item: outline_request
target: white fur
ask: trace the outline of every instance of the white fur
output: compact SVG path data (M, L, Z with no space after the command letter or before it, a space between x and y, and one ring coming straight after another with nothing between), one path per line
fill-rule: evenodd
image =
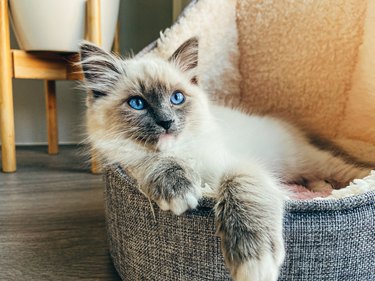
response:
M174 156L184 160L199 173L205 183L212 187L216 186L217 182L226 171L240 166L244 163L250 162L263 167L275 176L287 180L294 180L307 161L311 161L305 157L315 153L315 149L308 144L303 134L289 124L275 118L255 116L251 116L229 108L211 105L207 110L205 120L201 120L200 128L193 133L184 131L177 139L168 139L168 145L159 146L162 154ZM133 159L133 155L122 159ZM140 153L136 150L134 154ZM326 153L319 151L318 153Z
M278 269L282 260L276 262L273 257L270 253L265 253L262 258L258 260L254 259L247 261L240 266L238 268L236 272L233 277L235 281L277 281L279 273Z
M361 171L347 164L343 160L334 157L328 152L319 150L309 144L303 133L291 125L278 119L253 115L248 115L237 110L209 104L205 93L195 87L194 91L198 94L201 101L191 122L195 125L185 129L178 137L161 137L158 144L158 156L174 156L187 162L202 177L202 183L215 189L221 176L229 169L240 166L244 163L250 162L263 167L276 177L286 181L298 180L299 178L312 176L313 181L325 180L323 174L330 175L337 173L338 168L342 167L341 176L348 175L352 179L368 175L368 170ZM95 103L88 107L88 141L104 156L106 164L121 163L134 171L134 167L144 166L144 159L151 153L142 146L124 138L119 133L116 127L111 134L111 126L107 124L104 114L98 109L106 102L109 111L112 105L110 101L102 101L97 109ZM148 58L128 61L129 66L135 68L135 73L141 72L142 64L153 66L158 72L163 73L162 59L154 61ZM175 76L178 81L179 73L174 73L169 76ZM131 81L131 71L126 78ZM120 89L113 95L120 95ZM129 83L122 80L124 84Z

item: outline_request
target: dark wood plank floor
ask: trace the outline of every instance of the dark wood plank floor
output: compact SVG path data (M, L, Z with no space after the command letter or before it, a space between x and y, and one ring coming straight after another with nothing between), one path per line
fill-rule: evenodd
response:
M79 149L73 146L62 146L60 154L56 156L49 156L46 152L46 147L17 147L18 172L11 174L0 173L0 280L120 280L111 263L107 246L103 206L103 181L101 175L93 175L88 172L88 167L84 163L84 158L80 156Z

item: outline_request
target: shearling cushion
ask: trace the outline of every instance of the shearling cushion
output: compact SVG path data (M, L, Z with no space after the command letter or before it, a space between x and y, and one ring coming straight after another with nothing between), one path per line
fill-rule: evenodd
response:
M211 96L214 100L252 112L275 115L298 124L307 130L331 140L363 161L375 162L375 51L375 0L320 0L298 1L283 0L273 1L245 0L193 0L176 23L165 31L157 41L150 53L167 58L183 42L192 36L200 36L199 70L200 84Z
M150 202L138 191L136 182L119 167L111 167L106 173L105 205L107 226L111 256L118 272L124 281L227 281L231 280L229 273L224 264L220 249L220 239L215 235L214 218L212 207L214 202L206 199L201 202L198 209L176 217L170 212L161 211L156 204ZM285 207L284 234L287 253L279 281L366 281L375 280L375 235L374 215L375 211L375 190L359 195L337 200L336 199L303 201L293 200L287 202Z

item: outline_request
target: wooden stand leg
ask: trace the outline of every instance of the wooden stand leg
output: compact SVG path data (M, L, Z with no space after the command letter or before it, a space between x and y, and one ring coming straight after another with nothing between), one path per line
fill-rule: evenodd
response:
M100 46L102 42L101 37L101 22L100 13L101 15L100 6L100 0L88 0L87 3L87 13L86 11L87 17L86 24L87 24L86 28L87 30L86 35L87 33L87 40Z
M112 49L113 52L117 54L120 54L120 43L119 34L120 30L119 21L118 21L116 26L116 30L113 44Z
M14 129L14 112L13 105L12 82L12 65L10 47L9 27L8 10L8 0L0 0L0 117L2 157L2 170L5 172L16 172L15 136Z
M86 18L87 16L86 24L86 28L87 40L100 46L102 42L101 37L101 31L100 4L100 0L87 0L87 7ZM91 162L91 172L95 174L101 173L101 166L95 154L95 151L92 151Z
M102 173L102 171L100 163L98 160L98 159L95 154L95 152L92 152L91 157L91 172L94 174L98 174Z
M45 98L46 106L47 134L48 132L48 154L57 154L59 150L58 143L58 133L57 114L56 91L56 82L53 80L45 80L44 83Z

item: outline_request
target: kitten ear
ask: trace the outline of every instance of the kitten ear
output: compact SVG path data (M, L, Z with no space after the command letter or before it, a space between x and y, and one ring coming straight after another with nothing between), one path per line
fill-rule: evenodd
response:
M87 42L83 42L80 46L80 64L82 68L85 79L84 83L87 88L93 92L94 98L97 98L108 94L108 90L112 89L122 73L124 72L121 66L120 60L115 56L105 51L99 47L91 43Z
M199 41L197 37L192 37L183 43L172 55L169 59L169 61L175 64L181 71L185 72L189 72L193 70L196 72L196 70L198 63L198 53ZM197 83L196 73L191 79L192 83L197 84Z

